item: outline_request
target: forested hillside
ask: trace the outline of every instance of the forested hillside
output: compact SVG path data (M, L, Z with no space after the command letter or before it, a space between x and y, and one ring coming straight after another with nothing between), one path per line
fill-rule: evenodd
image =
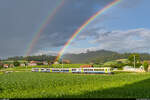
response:
M103 63L109 61L120 59L127 59L130 54L131 56L131 53L125 53L123 54L111 51L103 50L99 50L97 51L88 51L87 53L73 54L68 54L64 55L64 59L68 59L73 63L92 63L90 62L97 63ZM139 54L141 59L142 60L150 60L150 54L145 53L141 53Z

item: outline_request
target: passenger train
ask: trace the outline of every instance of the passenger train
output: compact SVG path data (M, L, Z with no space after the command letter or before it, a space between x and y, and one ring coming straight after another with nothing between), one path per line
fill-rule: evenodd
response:
M32 72L51 72L66 73L79 73L94 74L112 74L113 73L111 68L109 67L104 67L102 68L32 68Z

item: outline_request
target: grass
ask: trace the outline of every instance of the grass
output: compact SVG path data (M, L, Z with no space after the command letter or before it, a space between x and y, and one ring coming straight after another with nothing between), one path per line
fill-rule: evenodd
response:
M13 64L14 61L12 60L8 60L6 61L1 61L4 63L9 64ZM28 62L26 60L16 60L21 63Z
M0 98L150 98L150 84L149 86L150 80L150 73L123 73L119 72L114 74L115 75L96 75L76 74L51 73L21 72L15 73L1 74L0 75Z

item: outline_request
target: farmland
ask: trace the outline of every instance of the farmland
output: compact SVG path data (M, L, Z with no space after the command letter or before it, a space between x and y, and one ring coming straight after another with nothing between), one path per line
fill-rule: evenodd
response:
M15 73L1 74L0 75L0 98L78 98L76 97L85 98L136 98L150 98L150 84L149 86L150 80L150 73L116 73L113 75L89 75L75 74L49 73L19 72L13 72Z

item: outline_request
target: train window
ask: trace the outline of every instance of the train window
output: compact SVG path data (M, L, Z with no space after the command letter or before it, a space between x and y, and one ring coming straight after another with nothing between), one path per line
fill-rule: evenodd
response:
M69 72L69 70L60 70L64 72Z
M104 71L104 69L94 69L94 71Z
M89 69L89 71L93 71L93 69Z
M88 69L84 69L84 71L88 71Z
M76 71L76 69L72 69L72 71Z
M55 69L54 69L51 71L60 71Z
M60 71L70 71L67 69L63 69Z
M93 69L84 69L84 71L93 71Z

